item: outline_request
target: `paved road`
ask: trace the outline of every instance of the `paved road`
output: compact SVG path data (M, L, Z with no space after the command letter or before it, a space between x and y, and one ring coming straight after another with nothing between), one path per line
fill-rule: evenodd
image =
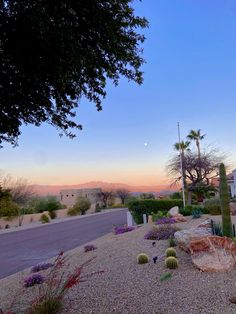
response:
M85 217L87 218L77 219L30 229L2 234L0 234L0 278L3 278L57 255L60 250L66 251L93 240L110 232L111 232L113 223L118 225L126 223L126 210L122 210L93 216Z

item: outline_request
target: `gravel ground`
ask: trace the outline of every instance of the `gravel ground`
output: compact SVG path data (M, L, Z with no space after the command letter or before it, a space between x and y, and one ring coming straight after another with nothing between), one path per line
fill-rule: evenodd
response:
M71 269L92 257L97 256L85 269L85 273L104 270L104 273L93 276L85 282L71 290L69 296L70 300L69 307L64 310L63 314L98 314L131 314L136 313L179 314L197 314L201 313L224 314L236 313L236 305L230 303L228 299L236 294L236 268L227 273L204 273L194 268L189 255L177 248L177 253L179 261L179 269L171 271L173 278L160 283L160 276L167 271L164 264L164 258L160 258L156 265L152 262L144 265L138 265L136 261L137 253L146 252L151 258L156 255L162 256L168 246L168 241L157 241L156 247L152 247L152 242L143 238L146 231L150 229L151 225L147 225L125 234L116 236L112 234L107 235L92 242L99 248L95 251L84 253L83 246L69 252ZM18 299L16 314L25 313L24 307L25 301L32 299L32 294L35 288L30 288L19 294L19 290L22 285L22 279L30 271L28 270L0 280L0 307L7 308L13 298ZM201 222L204 218L194 220L190 219L187 223L177 224L181 228L189 228Z

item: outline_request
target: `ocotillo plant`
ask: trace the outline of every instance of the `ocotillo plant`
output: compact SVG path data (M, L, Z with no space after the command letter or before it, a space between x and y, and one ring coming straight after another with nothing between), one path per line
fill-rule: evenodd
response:
M229 201L229 194L227 180L225 167L223 163L220 165L219 173L220 171L220 200L222 216L222 221L223 235L228 237L232 237L232 226L230 210Z

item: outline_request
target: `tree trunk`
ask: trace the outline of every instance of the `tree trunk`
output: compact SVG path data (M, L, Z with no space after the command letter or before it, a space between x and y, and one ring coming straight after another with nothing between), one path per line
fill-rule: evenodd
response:
M188 203L187 201L188 205L191 205L192 201L192 192L188 190Z

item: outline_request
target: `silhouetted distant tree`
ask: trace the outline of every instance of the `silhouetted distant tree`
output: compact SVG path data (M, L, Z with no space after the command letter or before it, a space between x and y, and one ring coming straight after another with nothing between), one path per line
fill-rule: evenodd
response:
M122 204L124 205L127 198L129 197L130 193L127 189L118 189L116 190L116 194L120 199Z

